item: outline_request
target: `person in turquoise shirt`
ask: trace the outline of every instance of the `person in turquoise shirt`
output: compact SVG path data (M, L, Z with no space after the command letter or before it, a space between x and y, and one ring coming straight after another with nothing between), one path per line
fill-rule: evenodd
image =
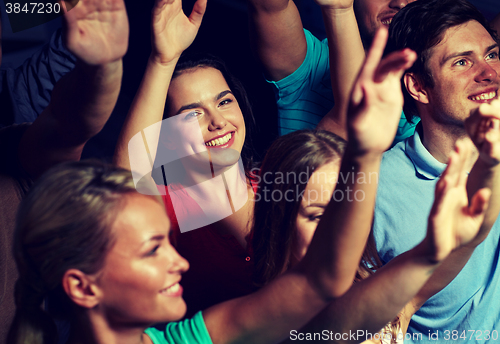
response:
M377 28L383 25L388 26L394 14L413 0L322 0L316 1L321 7L328 39L320 41L307 30L303 29L298 10L292 0L248 0L250 11L251 23L250 27L255 51L263 66L268 82L272 84L277 101L279 134L283 135L296 130L318 128L329 130L346 139L345 124L347 107L351 88L365 57L365 51L369 46ZM402 113L394 143L398 142L412 135L418 118L410 123Z

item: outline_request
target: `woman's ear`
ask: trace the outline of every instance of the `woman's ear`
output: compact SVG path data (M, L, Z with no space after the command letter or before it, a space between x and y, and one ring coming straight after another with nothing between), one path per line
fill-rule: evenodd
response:
M92 308L99 304L100 298L100 291L95 282L95 276L88 275L77 269L69 269L64 275L62 281L63 289L71 300L78 305L85 308Z
M411 96L417 101L424 104L429 104L428 94L421 81L412 73L406 73L403 78L406 89Z

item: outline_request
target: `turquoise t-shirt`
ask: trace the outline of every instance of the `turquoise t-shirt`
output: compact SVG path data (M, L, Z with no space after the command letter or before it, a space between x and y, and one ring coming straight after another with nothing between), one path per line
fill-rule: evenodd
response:
M268 81L273 87L277 101L278 115L278 127L280 136L302 129L314 129L322 119L334 105L333 95L330 76L329 53L327 40L320 41L307 30L304 30L307 44L307 51L305 59L299 68L288 76L278 81ZM403 140L413 134L419 119L415 119L415 123L409 123L402 113L394 144Z
M191 319L186 319L179 322L168 323L165 328L165 330L159 330L152 327L145 330L145 333L150 337L154 344L213 344L205 325L201 311L194 315Z

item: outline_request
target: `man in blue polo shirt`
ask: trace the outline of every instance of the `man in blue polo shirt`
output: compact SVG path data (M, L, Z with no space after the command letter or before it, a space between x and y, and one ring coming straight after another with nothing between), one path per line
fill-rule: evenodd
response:
M418 116L422 119L414 135L398 144L384 155L380 173L380 181L375 212L374 231L379 254L384 263L412 247L425 237L428 217L434 195L435 184L445 167L456 140L469 135L477 148L468 179L469 194L482 187L489 187L492 191L489 209L481 230L484 235L490 234L481 245L475 244L455 252L439 269L446 273L447 267L467 264L458 276L443 290L430 298L424 305L416 304L420 309L412 318L405 342L455 342L459 340L493 342L500 339L500 277L499 256L500 223L497 219L500 206L500 103L498 96L500 85L500 68L498 38L481 14L465 0L420 0L405 7L393 19L387 51L411 47L419 56L413 67L402 77L406 87L404 112L408 117ZM425 286L421 293L425 301Z

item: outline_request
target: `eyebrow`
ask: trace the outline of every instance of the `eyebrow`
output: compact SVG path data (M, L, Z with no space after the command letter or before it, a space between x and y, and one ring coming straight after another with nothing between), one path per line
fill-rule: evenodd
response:
M473 51L465 51L463 52L455 53L444 58L442 60L440 64L442 66L448 61L454 58L458 57L467 56L471 56L473 53ZM488 52L498 47L499 46L498 43L494 43L485 50L485 52Z
M159 234L145 240L142 244L143 245L144 245L152 241L161 241L165 239L165 235L163 234Z
M176 114L177 115L181 113L186 110L198 108L202 106L202 103L200 102L196 102L194 103L188 104L180 107ZM228 94L233 94L230 90L226 90L221 92L214 97L214 101L216 101L220 99Z

